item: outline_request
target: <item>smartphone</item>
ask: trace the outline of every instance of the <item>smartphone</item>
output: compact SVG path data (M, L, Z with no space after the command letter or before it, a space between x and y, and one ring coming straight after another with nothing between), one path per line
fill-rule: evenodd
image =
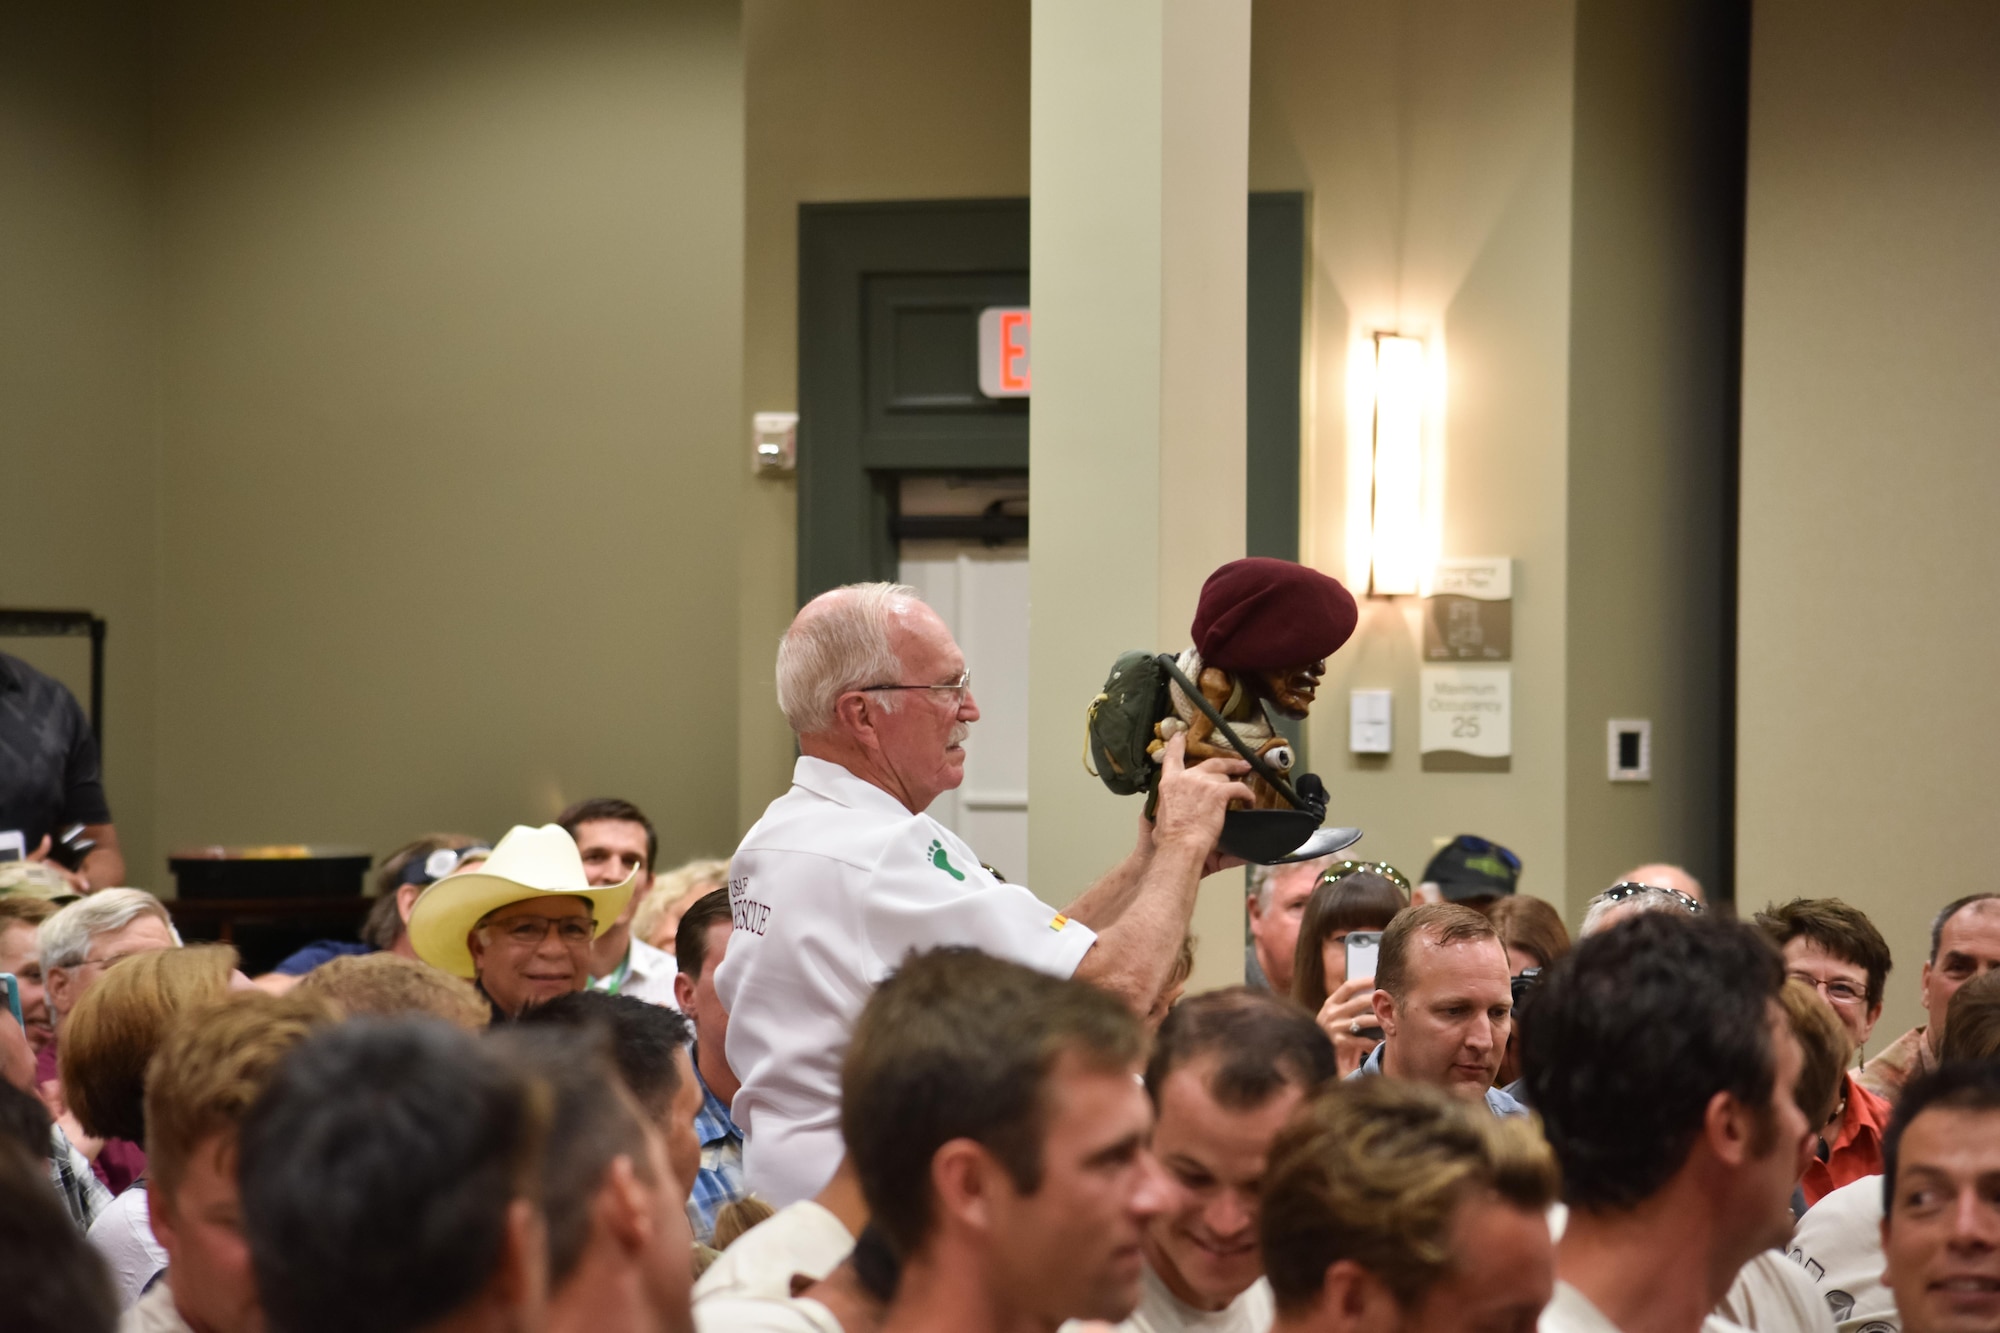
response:
M12 973L0 973L0 986L4 986L8 1009L17 1025L25 1028L19 995L19 985L16 975Z
M1377 969L1377 961L1382 933L1378 931L1353 931L1346 936L1345 943L1346 975L1348 981L1374 977Z
M19 830L0 831L0 863L24 860L27 854L25 835Z

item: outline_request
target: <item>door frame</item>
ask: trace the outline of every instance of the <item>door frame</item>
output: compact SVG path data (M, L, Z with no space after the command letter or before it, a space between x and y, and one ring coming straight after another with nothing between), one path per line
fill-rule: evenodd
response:
M1028 199L801 204L799 220L799 365L797 596L799 605L829 588L858 581L895 579L898 546L891 534L902 474L1028 472L1027 416L1023 414L934 438L866 442L864 430L863 274L1025 271L1029 264ZM1295 191L1249 195L1246 417L1246 553L1297 559L1306 272L1307 197Z

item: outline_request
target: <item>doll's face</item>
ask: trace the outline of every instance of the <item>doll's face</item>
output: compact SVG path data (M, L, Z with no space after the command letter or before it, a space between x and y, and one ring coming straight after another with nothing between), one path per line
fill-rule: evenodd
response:
M1259 691L1285 716L1296 719L1306 717L1313 703L1318 686L1325 672L1325 660L1321 659L1304 665L1258 673L1256 680Z

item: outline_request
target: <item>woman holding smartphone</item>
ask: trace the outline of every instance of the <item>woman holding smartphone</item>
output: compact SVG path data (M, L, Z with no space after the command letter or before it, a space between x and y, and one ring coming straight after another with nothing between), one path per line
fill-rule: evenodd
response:
M1359 1068L1381 1036L1372 1011L1374 945L1395 915L1409 904L1409 881L1388 864L1342 860L1324 870L1304 909L1296 952L1292 998L1311 1012L1334 1044L1342 1077ZM1357 961L1350 976L1350 953Z

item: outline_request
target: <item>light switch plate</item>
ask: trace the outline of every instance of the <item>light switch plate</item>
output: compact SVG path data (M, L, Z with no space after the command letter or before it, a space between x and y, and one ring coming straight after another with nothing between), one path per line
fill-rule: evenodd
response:
M1350 697L1350 752L1360 754L1388 754L1392 748L1392 691L1384 689L1351 690Z
M1608 778L1614 782L1645 782L1651 780L1651 724L1649 719L1610 719L1607 728L1608 760Z

